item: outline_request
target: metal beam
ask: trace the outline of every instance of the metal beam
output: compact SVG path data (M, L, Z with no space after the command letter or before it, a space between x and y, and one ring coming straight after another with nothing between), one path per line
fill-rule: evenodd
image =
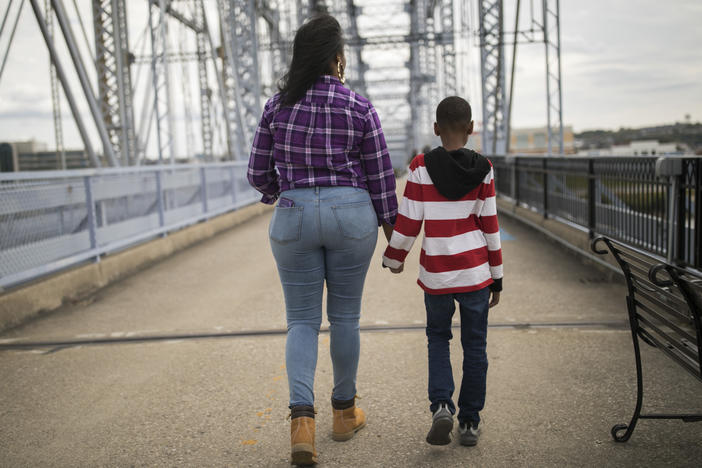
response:
M256 22L258 17L253 0L218 0L218 4L220 15L222 38L225 48L225 63L226 107L230 115L230 121L235 124L235 133L237 141L234 157L243 158L247 154L252 142L255 129L261 114L261 91L258 61L258 41L256 33Z
M93 0L92 5L95 36L96 65L99 101L102 118L109 134L114 153L120 157L122 164L131 166L136 158L136 145L128 37L126 6L124 0Z
M167 14L175 19L195 32L202 32L202 25L198 23L196 19L190 19L184 14L178 11L173 8L173 1L169 1L163 5L161 0L149 0L152 7L164 8Z
M167 58L167 25L165 0L159 0L158 8L149 3L149 19L152 54L152 61L151 65L154 95L154 104L156 119L158 154L159 163L163 163L163 158L168 157L171 163L175 163L175 151L173 137L174 128L171 112L171 91L169 83L169 64Z
M206 12L203 7L202 13L202 17L204 33L211 52L213 56L212 63L218 86L218 94L222 107L222 116L225 126L227 145L227 149L230 159L234 154L233 146L235 141L234 134L234 127L231 121L229 111L226 106L227 100L227 92L225 84L224 69L224 64L221 70L215 57L216 50L209 26ZM224 55L224 51L222 51L222 59Z
M503 15L502 0L479 0L481 63L482 101L483 124L482 133L482 151L487 154L504 154L506 147L506 117L505 78L503 28Z
M558 154L564 154L562 106L560 44L560 15L559 0L542 0L543 10L543 25L546 66L546 88L547 110L548 155L551 155L553 150L553 141L555 136L558 147ZM554 135L553 119L556 126Z
M69 21L62 0L52 0L52 6L54 10L75 68L97 130L103 146L103 151L111 166L120 166L119 162L115 156L106 126L102 118L102 115L87 74L87 70L81 56Z
M41 33L45 41L52 62L56 70L57 76L64 90L64 92L80 135L85 147L85 151L95 167L101 167L101 163L95 153L90 139L75 100L66 76L62 66L47 27L45 19L42 13L37 0L30 0L31 5L38 23Z
M63 139L63 131L61 111L61 101L58 78L55 66L50 59L50 81L53 119L54 127L54 136L56 149L57 165L58 169L66 170L66 156ZM48 31L52 42L54 38L54 28L53 15L49 14L46 17ZM45 0L45 11L50 12L50 0Z
M457 94L456 56L454 38L454 0L441 0L439 11L442 31L442 40L441 46L443 74L442 78L443 89L442 96L452 96Z
M209 86L208 70L207 63L207 43L206 30L204 18L205 13L203 0L195 0L193 7L195 21L199 28L196 32L198 78L200 93L201 127L201 131L203 146L203 158L208 161L213 159L213 140L212 117L212 91Z

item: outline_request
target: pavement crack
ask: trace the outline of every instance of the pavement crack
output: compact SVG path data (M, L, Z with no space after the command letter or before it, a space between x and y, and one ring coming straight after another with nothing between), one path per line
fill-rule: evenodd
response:
M19 338L11 342L0 342L0 351L51 348L42 354L51 354L67 348L79 346L127 344L153 342L171 342L178 340L231 339L248 337L283 336L287 334L287 329L277 329L216 332L208 333L194 333L151 335L142 336L126 334L118 336L103 335L102 337L88 338L83 338L25 341ZM535 329L615 329L619 330L628 328L628 323L624 321L600 321L598 322L528 322L524 323L514 322L489 324L488 327L494 329L512 329L516 330ZM413 324L361 325L361 331L368 333L399 332L406 331L425 331L424 324L411 323ZM319 333L329 333L328 328L322 328ZM454 324L451 328L460 329L460 324Z

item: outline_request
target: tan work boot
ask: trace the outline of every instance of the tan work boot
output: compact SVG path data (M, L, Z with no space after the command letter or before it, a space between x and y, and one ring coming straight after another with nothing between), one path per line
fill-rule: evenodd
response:
M340 401L332 399L333 411L333 426L332 439L336 441L345 441L350 439L361 429L366 426L366 417L363 411L355 406L355 399L347 401Z
M310 409L310 411L304 411L305 416L295 416L297 408L293 408L291 424L291 464L301 466L313 465L317 463L317 453L315 449L315 429L314 410L310 407L304 407Z

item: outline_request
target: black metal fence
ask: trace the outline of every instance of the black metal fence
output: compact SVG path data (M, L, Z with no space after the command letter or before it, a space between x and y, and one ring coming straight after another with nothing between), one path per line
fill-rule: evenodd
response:
M573 224L589 232L591 236L602 234L658 255L680 265L702 269L702 255L700 251L702 224L698 225L702 208L696 202L702 188L702 158L610 157L576 157L491 156L496 174L496 189L499 195L513 200L516 204L533 209L547 217L554 218Z

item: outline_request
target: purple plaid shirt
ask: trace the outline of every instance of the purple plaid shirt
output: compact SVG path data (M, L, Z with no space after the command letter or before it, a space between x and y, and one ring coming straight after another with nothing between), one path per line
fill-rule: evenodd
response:
M248 167L248 179L251 185L263 194L261 202L272 205L282 192L289 189L319 186L351 186L368 190L379 221L394 225L397 212L397 203L394 173L379 119L373 106L368 100L344 87L336 77L322 75L303 98L292 106L280 107L281 94L277 94L266 102L261 120L256 130Z

